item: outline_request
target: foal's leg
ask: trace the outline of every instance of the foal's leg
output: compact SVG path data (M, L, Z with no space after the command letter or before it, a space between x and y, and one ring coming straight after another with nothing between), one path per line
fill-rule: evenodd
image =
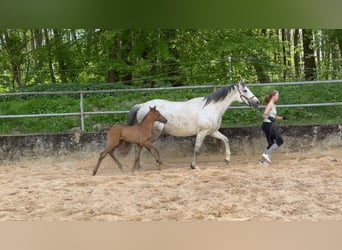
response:
M198 166L196 165L197 155L199 153L201 145L202 145L203 141L205 138L207 134L207 131L201 131L201 132L197 134L196 139L194 151L193 155L193 159L191 164L191 168L194 169L198 169Z
M230 152L229 140L226 136L217 130L218 131L216 131L212 134L210 135L213 137L219 139L224 142L226 151L225 163L226 161L227 165L230 161L231 151Z
M93 176L95 176L100 165L103 159L104 159L108 152L108 151L107 147L105 150L101 152L96 165L93 171Z
M109 152L109 154L111 157L121 170L122 172L123 170L123 169L122 165L117 158L116 158L114 153L115 149L113 149L113 150Z
M117 137L111 138L109 134L108 136L107 143L107 147L101 152L99 158L95 167L93 171L93 176L96 175L97 172L100 165L102 161L108 153L111 154L113 150L114 150L119 146L120 142L120 141L119 137ZM115 162L114 156L114 159L112 155L111 155ZM119 162L119 168L121 164Z
M135 161L134 165L132 169L132 174L134 173L136 169L140 166L140 157L142 149L142 146L141 145L137 145L137 147L135 157Z
M138 165L137 163L136 169L138 169L142 170L143 168L141 166L140 161L139 159ZM137 152L138 148L136 147L138 147L135 143L134 147L135 155L137 155Z
M146 147L148 151L154 156L157 163L157 165L160 171L160 168L161 170L160 166L162 163L159 152L151 143L147 142L144 145L145 149Z

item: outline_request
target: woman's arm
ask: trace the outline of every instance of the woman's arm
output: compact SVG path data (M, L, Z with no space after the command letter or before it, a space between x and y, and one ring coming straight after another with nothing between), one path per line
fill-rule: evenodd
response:
M283 116L276 115L275 119L278 120L285 120L287 119Z
M266 106L264 112L262 116L264 120L265 119L269 116L269 113L273 106L273 102L271 100Z

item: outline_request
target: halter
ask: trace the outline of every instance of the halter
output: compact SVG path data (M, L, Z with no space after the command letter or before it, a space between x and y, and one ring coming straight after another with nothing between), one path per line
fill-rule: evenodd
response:
M238 84L234 86L238 87L237 88L240 95L240 97L242 101L243 102L246 103L246 104L248 103L249 106L253 106L251 104L251 100L255 97L254 95L249 98L242 94L239 88ZM244 101L246 100L247 102L247 103Z

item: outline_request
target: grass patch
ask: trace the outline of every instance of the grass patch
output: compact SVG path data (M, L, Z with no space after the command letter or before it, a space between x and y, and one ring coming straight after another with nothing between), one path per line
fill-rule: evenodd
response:
M176 101L184 101L196 97L209 95L214 89L171 90L157 91L129 92L84 94L84 111L88 112L101 111L107 111L130 110L133 105L153 99L164 99ZM60 113L80 112L80 94L63 94L43 96L34 94L26 96L0 96L0 114L5 115ZM54 133L64 133L69 132L72 128L81 126L81 121L79 116L67 116L63 117L17 118L1 119L0 128L0 134ZM318 85L276 86L280 93L280 99L278 104L297 104L335 102L341 102L342 84L322 84ZM278 108L278 114L288 117L289 119L280 123L286 125L331 124L341 123L342 106L326 106L324 107L282 108ZM263 109L251 109L228 109L222 120L222 127L255 126L261 126ZM96 132L102 126L110 126L114 124L126 124L127 114L110 115L88 115L85 119L85 130L88 132ZM46 91L68 91L98 89L131 88L131 86L113 86L113 84L94 85L74 84L61 86L57 85L39 85L35 86L31 89L25 89L25 92ZM251 85L250 89L262 101L263 97L274 88L269 86L261 87L254 87ZM240 105L235 103L233 106Z

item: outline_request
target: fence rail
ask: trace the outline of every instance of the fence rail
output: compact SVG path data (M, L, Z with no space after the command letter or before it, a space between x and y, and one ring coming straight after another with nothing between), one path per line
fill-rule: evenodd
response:
M12 115L0 115L0 119L21 118L44 117L78 116L80 116L81 122L81 130L84 131L85 123L85 116L88 115L119 114L127 114L129 110L98 111L88 112L84 110L84 95L88 94L111 93L134 92L157 91L163 91L168 90L173 91L177 90L198 89L211 89L215 90L222 87L222 85L216 85L212 84L212 85L185 86L175 87L144 88L124 89L100 90L71 91L39 92L30 92L8 93L0 93L0 97L7 96L17 96L40 95L60 95L71 94L80 96L80 112L60 113L34 114ZM323 81L312 81L292 82L262 83L247 84L248 87L282 86L301 85L324 84L332 83L333 84L341 84L342 80L327 80ZM320 103L298 104L278 104L277 107L289 108L304 107L336 106L342 106L342 102L334 102L330 103ZM242 106L233 106L229 109L247 109L250 107ZM259 108L264 108L264 106L259 106Z

